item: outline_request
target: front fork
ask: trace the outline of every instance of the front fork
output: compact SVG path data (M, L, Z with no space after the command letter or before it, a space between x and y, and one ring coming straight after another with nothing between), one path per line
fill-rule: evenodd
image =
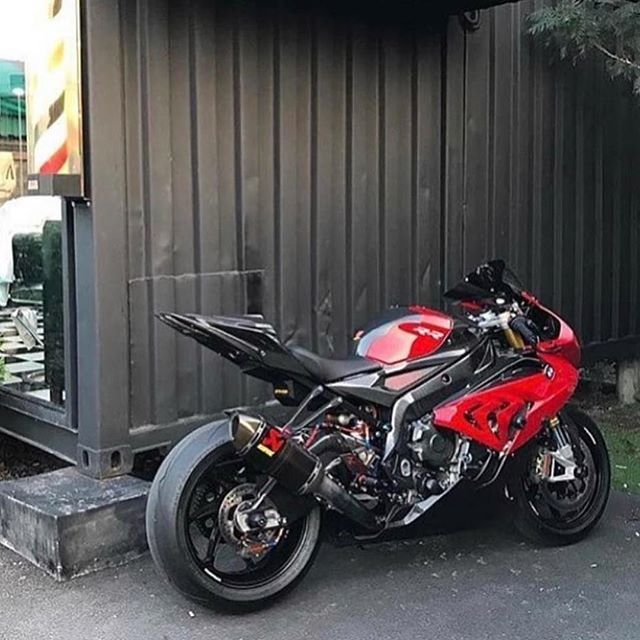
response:
M572 432L572 425L567 423L555 415L549 422L548 430L550 439L555 448L546 448L542 450L536 461L536 467L534 476L536 480L551 483L572 481L582 476L582 465L584 457L579 442Z

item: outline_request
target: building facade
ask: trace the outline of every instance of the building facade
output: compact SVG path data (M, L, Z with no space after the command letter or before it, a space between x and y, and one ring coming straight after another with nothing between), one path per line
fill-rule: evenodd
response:
M613 356L634 351L639 330L636 309L640 284L637 246L639 187L633 174L640 152L638 106L628 87L609 80L595 60L575 68L555 62L526 35L526 17L542 3L529 0L451 16L449 3L363 4L96 0L81 7L85 201L77 201L72 216L75 280L71 293L72 385L76 404L67 427L76 431L81 463L96 476L127 471L135 451L169 443L225 407L264 399L265 388L242 379L232 367L155 321L154 312L263 313L287 340L336 356L347 354L354 329L390 305L414 302L441 307L441 291L486 257L504 257L529 287L576 326L590 354Z

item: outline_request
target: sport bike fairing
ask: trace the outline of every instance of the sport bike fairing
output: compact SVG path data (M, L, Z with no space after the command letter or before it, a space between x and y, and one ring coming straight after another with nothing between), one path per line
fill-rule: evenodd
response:
M501 451L509 444L514 452L536 435L544 421L554 416L571 397L577 384L580 349L573 331L563 320L541 305L533 296L519 289L519 283L501 261L493 261L478 268L445 295L476 312L491 305L496 296L520 296L529 303L531 315L544 325L544 333L535 349L525 348L520 356L512 356L513 364L504 370L505 358L497 356L490 342L469 323L421 306L397 307L391 309L356 334L356 357L343 361L324 358L300 348L283 346L272 326L257 316L245 317L201 316L194 314L160 314L161 320L230 360L250 375L272 382L279 401L295 395L286 382L303 387L298 398L318 384L355 402L372 402L392 410L389 442L399 441L403 422L432 412L435 426L454 431L494 451ZM513 423L518 416L522 424L513 443ZM537 366L517 366L525 356Z
M519 414L526 417L524 424L510 451L514 452L525 444L538 433L544 421L556 415L574 393L578 380L578 371L559 357L549 357L543 371L530 374L503 384L496 384L484 390L474 392L452 402L445 402L434 409L434 422L437 426L448 428L465 435L477 442L497 451L503 450L507 445L512 435L512 423Z
M386 370L371 386L372 390L378 386L403 391L397 405L414 405L413 417L433 410L435 426L453 430L495 451L502 451L509 443L511 452L518 450L538 433L544 421L556 415L574 393L579 375L580 348L574 333L562 319L544 307L530 294L518 290L528 301L537 319L548 322L549 332L537 345L537 367L525 366L507 371L502 370L503 361L493 358L465 371L462 379L454 374L461 368L455 364L470 359L466 356L479 339L469 339L460 351L451 350L455 323L453 319L439 312L421 307L393 308L383 319L356 334L358 354L372 358L378 355ZM490 277L484 276L457 285L446 294L460 302L480 305L498 291L504 296L518 281L512 275L510 281L493 288ZM336 385L340 392L359 394L373 400L372 391L365 391L362 380L346 380ZM523 426L512 444L514 418L522 416ZM404 356L402 368L387 365L399 363L393 354L396 347ZM438 362L438 352L455 354L450 361ZM470 333L463 327L458 329L458 336ZM401 429L400 425L392 418L393 430ZM394 386L394 379L408 383ZM421 336L421 327L426 327L426 337ZM505 267L497 269L503 277ZM414 409L419 400L419 411ZM495 372L503 374L496 378Z
M512 436L512 426L517 416L524 416L520 433L509 448L511 454L536 436L545 421L554 417L570 399L576 389L579 377L580 346L575 334L566 322L538 302L536 298L522 289L518 280L506 267L503 261L494 261L478 268L445 295L478 310L484 301L495 299L496 295L502 295L506 298L520 296L530 305L528 315L537 319L541 332L533 354L545 365L542 370L502 384L498 383L436 407L434 413L434 422L439 426L452 429L494 450L504 450Z

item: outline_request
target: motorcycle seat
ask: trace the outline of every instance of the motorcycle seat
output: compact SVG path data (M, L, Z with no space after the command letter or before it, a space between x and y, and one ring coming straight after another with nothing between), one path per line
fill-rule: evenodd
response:
M378 363L369 359L357 356L346 359L339 359L325 358L303 348L297 346L293 346L288 349L296 359L311 376L316 380L320 382L331 382L359 374L369 373L381 370L382 366Z

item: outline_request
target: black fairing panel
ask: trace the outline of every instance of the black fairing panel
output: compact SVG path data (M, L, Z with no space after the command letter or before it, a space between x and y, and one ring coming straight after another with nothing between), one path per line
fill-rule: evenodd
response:
M485 337L476 335L471 329L471 325L463 320L456 319L451 333L443 347L436 352L424 357L393 365L386 366L382 374L375 377L368 375L362 376L328 385L337 392L390 408L398 398L412 389L424 384L428 379L447 370L454 363L487 343ZM407 307L393 307L365 326L362 332L367 333L391 321L403 318L413 312Z
M480 367L490 367L495 357L491 343L488 339L474 337L472 349L455 349L445 350L421 360L412 362L410 367L400 370L396 367L379 376L363 376L329 385L335 391L341 394L387 407L391 407L404 396L411 393L412 399L407 402L406 411L414 404L410 414L417 413L416 417L428 412L432 407L469 385ZM415 372L416 376L409 384L395 389L388 386L393 378Z
M511 354L498 357L494 356L490 366L482 365L470 381L468 386L445 398L437 404L449 403L465 395L483 390L493 386L502 384L538 373L544 370L545 364L534 357L524 357L519 354Z
M185 335L192 338L236 365L247 374L270 381L279 376L308 381L309 375L302 366L280 341L273 327L267 323L260 317L201 316L196 314L184 314L167 313L157 315L161 321Z
M383 378L382 374L373 373L334 383L327 385L333 391L345 397L359 401L376 404L387 407L392 406L399 394L398 392L389 390L380 385Z
M467 389L477 374L477 370L490 358L490 363L493 362L493 349L488 339L483 339L477 343L473 349L457 360L441 370L434 376L426 382L410 392L411 398L405 412L405 419L413 420L425 415L437 405L457 393Z

